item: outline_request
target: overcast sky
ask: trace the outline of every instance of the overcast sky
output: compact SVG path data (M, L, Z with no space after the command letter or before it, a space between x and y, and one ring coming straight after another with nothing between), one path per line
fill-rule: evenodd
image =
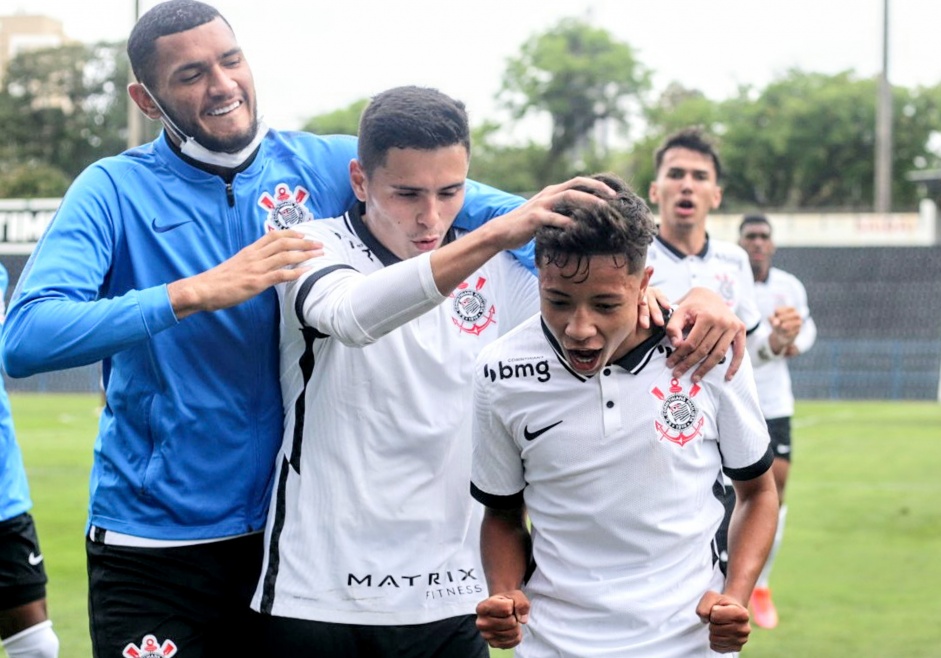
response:
M568 16L585 17L635 48L641 62L655 72L655 89L662 90L671 80L702 91L715 100L726 98L742 83L762 86L791 67L828 74L851 69L861 76L876 75L882 67L882 0L471 0L464 2L437 0L217 0L213 3L229 20L254 70L261 112L273 128L298 128L307 117L340 108L392 86L414 84L436 87L466 102L473 123L502 117L493 101L507 62L527 39ZM941 0L891 0L889 70L892 82L907 86L941 83L941 57L938 34L941 27ZM0 0L0 16L18 13L42 14L60 19L68 36L84 41L125 39L133 23L135 0ZM139 0L142 13L157 3L153 0Z

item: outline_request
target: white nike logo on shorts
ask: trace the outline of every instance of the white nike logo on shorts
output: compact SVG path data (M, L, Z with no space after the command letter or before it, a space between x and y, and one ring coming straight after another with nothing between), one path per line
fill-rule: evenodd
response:
M42 562L44 558L42 554L36 555L35 553L31 552L28 557L28 561L30 565L36 566Z

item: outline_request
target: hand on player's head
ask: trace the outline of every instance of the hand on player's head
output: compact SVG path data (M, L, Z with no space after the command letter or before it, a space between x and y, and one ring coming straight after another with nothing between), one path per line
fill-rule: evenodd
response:
M503 232L504 249L515 248L521 246L530 240L538 229L544 226L566 227L572 220L564 212L565 206L605 203L605 199L615 198L616 192L600 181L586 177L576 177L566 182L546 187L513 211L503 217L500 226Z

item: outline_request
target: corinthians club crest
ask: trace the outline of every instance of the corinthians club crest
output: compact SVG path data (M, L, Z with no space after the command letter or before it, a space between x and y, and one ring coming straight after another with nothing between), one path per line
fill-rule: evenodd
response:
M660 417L663 422L655 420L655 426L661 440L665 439L682 447L697 437L703 428L704 417L699 415L698 407L692 399L700 392L701 388L698 384L694 384L686 395L677 378L673 378L669 390L669 395L665 395L658 387L654 386L649 392L662 402L660 409Z
M132 643L128 644L121 654L126 658L169 658L177 653L177 646L170 640L165 640L162 644L158 644L155 635L146 635L142 640L140 648Z
M479 336L488 326L495 322L495 307L489 303L481 292L486 281L485 277L479 277L474 289L466 282L461 283L458 287L450 296L453 301L453 307L454 313L457 317L452 316L452 322L463 332Z
M304 203L310 197L309 193L303 186L296 186L292 193L286 183L278 183L273 196L267 192L262 193L257 204L267 211L266 226L267 230L271 231L289 228L294 225L312 220L314 216Z

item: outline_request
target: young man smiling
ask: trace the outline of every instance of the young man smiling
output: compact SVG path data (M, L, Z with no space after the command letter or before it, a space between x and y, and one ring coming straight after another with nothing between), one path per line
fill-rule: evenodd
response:
M481 532L482 555L490 596L478 605L478 627L493 647L516 647L517 658L616 656L623 658L685 658L740 650L750 632L747 602L773 537L777 503L770 467L772 458L747 359L735 380L726 383L713 371L696 384L688 375L677 378L665 364L672 348L661 330L641 327L637 315L652 273L644 258L656 231L645 204L620 181L609 176L597 176L619 195L603 204L571 203L558 211L573 218L570 224L540 229L536 235L536 261L539 274L540 314L482 350L475 372L472 495L487 507ZM731 533L728 575L725 579L713 558L712 541L725 512L712 487L721 471L731 477L739 497ZM506 363L544 373L541 378L496 376Z

